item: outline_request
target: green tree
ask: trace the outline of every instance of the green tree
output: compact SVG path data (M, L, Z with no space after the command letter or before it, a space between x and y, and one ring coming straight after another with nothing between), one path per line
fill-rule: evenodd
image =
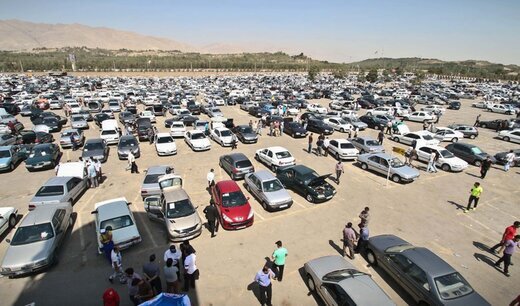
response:
M398 76L402 76L403 74L403 68L402 70L401 66L398 66L395 70L395 74Z
M320 68L317 66L313 65L309 67L308 73L308 77L310 81L314 81L319 73L320 73Z
M342 67L338 69L337 69L332 72L333 77L337 79L344 79L346 76L346 70Z
M364 82L366 81L365 72L365 71L361 69L358 74L357 76L357 80L360 82Z
M376 69L374 68L367 73L366 80L372 83L376 82L378 78L378 74Z

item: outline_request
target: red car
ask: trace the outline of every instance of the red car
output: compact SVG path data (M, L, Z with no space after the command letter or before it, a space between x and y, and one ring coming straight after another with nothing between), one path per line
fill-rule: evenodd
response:
M213 200L214 200L220 216L220 222L223 228L227 230L240 229L248 227L252 225L254 220L254 214L249 202L235 181L231 180L227 180L216 183L211 190Z

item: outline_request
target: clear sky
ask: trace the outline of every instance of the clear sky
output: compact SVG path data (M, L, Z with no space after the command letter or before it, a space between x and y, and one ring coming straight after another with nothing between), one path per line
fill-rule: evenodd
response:
M56 23L77 23L131 31L143 34L169 38L192 45L228 44L268 51L282 50L292 54L303 52L316 58L339 62L348 62L377 57L422 57L449 60L475 59L510 64L520 64L520 0L328 0L316 1L304 0L272 1L190 0L186 1L164 0L82 0L0 0L0 19L16 19L33 22Z

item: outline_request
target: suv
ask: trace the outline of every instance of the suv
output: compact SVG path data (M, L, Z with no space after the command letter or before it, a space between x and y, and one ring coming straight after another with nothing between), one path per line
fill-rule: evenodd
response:
M456 142L458 143L452 143L447 146L446 145L446 149L451 152L456 156L478 167L480 167L483 161L489 156L493 164L496 163L496 159L492 156L485 152L475 145L466 143Z
M202 226L202 221L197 211L186 192L182 187L182 178L174 174L169 174L160 178L158 182L161 190L161 195L148 197L144 199L144 203L147 214L150 219L164 223L167 229L167 233L168 239L175 242L189 240L193 239L201 234Z

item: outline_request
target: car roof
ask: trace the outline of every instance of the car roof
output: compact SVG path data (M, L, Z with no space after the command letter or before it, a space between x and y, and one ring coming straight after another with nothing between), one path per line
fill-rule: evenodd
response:
M116 198L96 203L95 206L95 210L102 213L107 212L109 212L113 214L118 214L122 215L128 213L129 210L127 205L128 201L123 197L119 197L121 198ZM120 204L124 204L124 206L122 205Z
M167 190L163 193L166 202L177 202L182 200L189 199L189 196L185 190L181 188L171 188Z
M171 166L162 165L158 165L156 166L152 166L147 169L146 173L147 175L152 174L165 174L168 167L170 167Z
M220 131L229 130L228 128L224 127L218 127L213 130L216 130Z
M467 148L477 147L476 145L467 143L460 142L456 142L456 143L449 144L448 146L451 146L449 145L453 146L457 145L460 146L469 147Z
M408 258L423 270L430 276L435 277L457 272L457 271L442 259L434 253L428 249L423 247L416 247L408 249L400 253Z
M222 193L232 192L237 191L241 191L240 187L238 185L235 181L231 180L224 180L226 181L221 181L216 184Z
M258 179L262 181L271 180L276 178L270 171L264 170L260 170L253 173Z
M314 172L314 170L306 166L302 165L296 165L292 166L289 166L284 169L292 169L296 172L301 174L305 174Z
M20 227L52 222L52 219L56 210L62 208L66 208L62 205L50 204L41 205L37 206L34 210L28 212L27 214L20 224Z
M373 156L379 156L381 158L385 159L389 160L387 159L392 159L393 157L393 156L387 153L373 153L368 155Z
M286 148L279 146L275 146L271 147L264 148L267 149L275 153L277 152L288 151Z
M234 161L236 161L249 160L247 156L242 153L235 153L231 154L228 154L221 157L229 157Z
M157 133L156 135L158 138L163 137L171 137L170 133Z

